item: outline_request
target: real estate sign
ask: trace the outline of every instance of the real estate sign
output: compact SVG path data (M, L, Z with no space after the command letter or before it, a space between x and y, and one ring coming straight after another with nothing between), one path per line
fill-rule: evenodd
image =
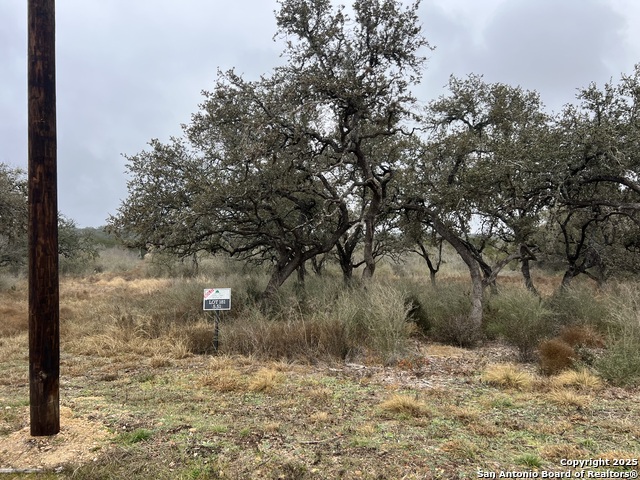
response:
M204 289L203 310L207 311L226 310L231 310L231 288L211 288L209 289Z

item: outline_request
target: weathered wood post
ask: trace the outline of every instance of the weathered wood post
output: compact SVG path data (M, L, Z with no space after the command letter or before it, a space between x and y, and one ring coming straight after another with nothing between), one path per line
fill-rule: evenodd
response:
M57 164L56 99L55 70L55 0L28 0L28 195L29 209L28 231L29 243L29 363L30 401L30 431L33 436L55 435L60 431L59 404L59 307L57 201Z

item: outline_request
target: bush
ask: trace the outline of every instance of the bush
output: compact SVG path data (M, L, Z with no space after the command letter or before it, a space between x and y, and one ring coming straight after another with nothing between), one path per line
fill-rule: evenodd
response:
M595 359L594 366L604 378L615 385L624 386L631 386L640 385L640 283L616 285L615 290L609 293L607 300L611 312L608 318L608 325L609 337L607 343L607 348L604 353Z
M603 336L590 325L574 325L562 328L559 333L559 337L568 344L573 347L580 347L603 348L605 345L605 340Z
M550 340L544 341L539 345L539 359L541 371L548 375L556 374L571 367L576 359L577 355L572 346L562 339L555 338Z
M339 320L345 330L346 339L350 351L354 356L367 350L387 363L399 359L406 353L407 343L411 330L407 321L408 310L406 306L405 294L387 285L373 283L364 288L348 290L341 295L327 314Z
M595 360L594 365L596 369L604 379L617 386L635 386L640 385L640 337L637 333L615 334L611 339L607 349L604 354Z
M244 318L237 318L226 324L221 324L220 337L220 351L229 354L251 355L264 358L279 359L291 359L313 361L325 358L345 358L349 348L346 341L343 326L339 321L324 319L305 319L301 317L296 317L289 320L272 320L266 317L258 308L251 311L246 311Z
M304 359L311 361L323 358L339 358L364 356L375 357L384 362L392 362L405 355L410 331L404 294L394 289L374 283L365 288L344 289L340 282L331 282L321 279L314 289L307 286L306 293L295 292L288 287L271 299L267 308L262 308L257 304L245 309L242 315L236 317L221 329L221 351L231 354L236 353L271 358Z
M411 293L407 295L407 306L409 320L415 322L422 332L426 334L434 341L457 346L468 347L474 346L480 341L482 333L479 327L470 322L469 315L471 307L468 290L455 283L435 286L434 287L421 285L419 289L414 286L408 287Z
M503 337L505 341L514 346L518 349L521 360L530 362L535 356L536 350L541 340L552 334L554 326L554 314L545 307L539 298L527 290L521 289L506 290L498 295L494 296L490 299L485 317L487 332L491 334Z
M604 300L597 297L591 289L587 287L580 287L576 286L563 290L558 291L547 303L547 308L554 312L558 325L568 326L575 325L589 325L600 331L606 331L607 321L609 314L609 310L608 306Z

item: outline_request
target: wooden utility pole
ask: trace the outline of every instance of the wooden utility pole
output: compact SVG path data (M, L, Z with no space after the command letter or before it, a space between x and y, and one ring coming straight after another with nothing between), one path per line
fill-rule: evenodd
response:
M55 0L28 0L28 181L29 223L28 227L29 245L29 337L30 431L32 436L56 435L60 430L59 401L59 301L57 203L57 164L56 99L55 70Z

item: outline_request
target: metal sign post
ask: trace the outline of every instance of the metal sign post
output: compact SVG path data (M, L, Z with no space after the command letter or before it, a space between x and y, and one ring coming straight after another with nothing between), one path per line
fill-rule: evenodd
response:
M214 352L218 354L219 346L219 327L221 311L231 309L231 288L212 288L210 289L204 289L203 306L203 311L214 311L215 315L214 322L214 335L213 342Z

